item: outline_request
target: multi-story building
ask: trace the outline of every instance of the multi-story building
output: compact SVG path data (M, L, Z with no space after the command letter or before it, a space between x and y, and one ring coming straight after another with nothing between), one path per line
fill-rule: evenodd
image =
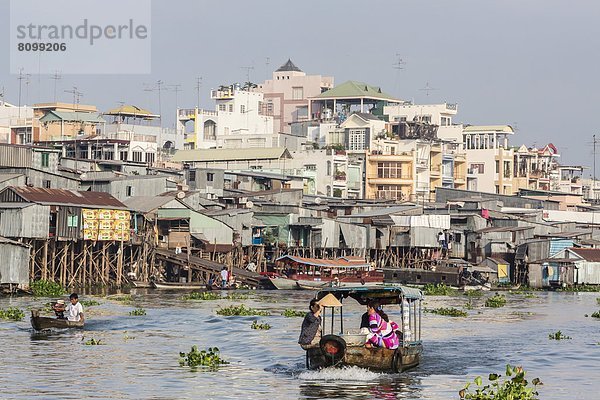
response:
M244 88L237 84L226 86L221 86L217 89L211 91L211 97L216 103L214 112L198 109L177 109L177 132L184 135L185 149L231 148L242 148L255 147L266 148L279 146L279 135L273 133L273 121L272 112L265 102L262 93L252 91L248 84ZM193 122L192 129L187 128L187 124Z
M570 194L583 195L583 186L582 179L584 167L580 166L558 166L558 178L553 184L552 190Z
M551 143L540 149L534 147L530 148L524 145L514 151L514 162L513 185L515 193L520 189L541 190L550 191L552 186L552 182L558 180L558 165L557 161L559 156L557 148Z
M273 116L275 132L280 132L291 133L291 124L309 120L308 108L309 102L308 98L317 96L327 90L333 88L334 78L320 75L308 75L297 67L290 59L274 72L272 78L257 86L253 91L264 93L264 100L267 111Z
M40 126L39 137L33 139L34 143L38 141L43 142L58 140L64 140L81 136L86 136L95 135L100 128L106 122L98 112L96 107L92 105L74 104L55 102L51 103L34 104L34 118L39 119Z
M40 128L38 119L34 117L34 112L32 107L24 106L19 107L0 100L0 143L21 144L32 144L39 136L39 130Z
M468 174L477 177L477 187L468 186L468 190L473 190L503 194L513 194L516 190L513 186L514 154L514 149L509 147L509 136L514 134L513 128L508 125L498 125L494 126L467 126L463 128L463 145L468 162Z

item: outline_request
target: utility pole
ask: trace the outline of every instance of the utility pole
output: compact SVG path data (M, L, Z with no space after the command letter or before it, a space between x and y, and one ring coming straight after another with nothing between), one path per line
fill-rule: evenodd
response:
M19 71L19 75L17 79L19 80L19 86L18 107L18 119L20 119L21 115L21 106L22 86L22 82L24 79L28 79L29 75L30 74L24 74L24 68L20 68Z
M200 92L202 85L202 77L197 77L196 80L196 84L195 88L197 93L197 101L196 108L199 109L200 109Z
M429 82L426 82L426 84L424 88L418 90L425 91L426 93L427 98L429 96L429 92L432 91L439 90L436 88L434 88L429 85Z
M593 186L592 184L593 190L594 202L595 204L597 199L596 192L596 136L594 133L593 138ZM594 230L594 224L595 210L592 210L592 218L591 233L591 237L593 240Z
M173 85L169 85L169 86L175 93L175 107L177 111L178 105L178 92L182 91L182 89L180 89L181 85L182 84L177 84Z
M162 161L162 118L161 95L162 88L165 83L161 80L156 80L156 86L144 89L144 91L152 92L157 91L158 93L159 120L160 127L159 128L159 132L157 148L158 162Z
M248 91L250 88L250 71L255 69L254 68L253 66L242 66L241 69L245 69L246 71L246 82L248 85Z
M56 101L57 81L61 79L62 79L62 77L59 72L60 71L55 71L55 73L49 78L54 80L54 102L56 102Z

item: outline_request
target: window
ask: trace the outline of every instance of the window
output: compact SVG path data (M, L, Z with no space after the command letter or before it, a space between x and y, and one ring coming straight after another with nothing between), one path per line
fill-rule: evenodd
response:
M188 181L191 182L195 182L196 180L196 171L194 170L190 170L188 173Z
M219 104L218 109L218 110L223 112L227 111L227 105L225 104Z
M292 87L292 100L302 100L304 97L303 91L303 87Z
M78 226L78 217L77 215L73 215L69 214L67 218L67 227L72 227L77 228Z
M395 155L395 149L396 151L395 147L392 146L390 149L390 153L391 155Z
M267 113L268 111L269 115L273 115L272 114L274 110L274 106L272 101L270 100L268 100L267 105Z
M327 176L330 176L331 174L331 170L332 164L331 166L331 161L327 161Z
M155 154L150 152L145 154L145 161L148 163L154 163L155 158Z
M44 167L49 167L49 153L44 152L41 156L41 166Z
M46 188L51 188L51 181L49 180L44 180L43 183L43 187Z
M142 152L140 151L133 151L132 153L132 157L134 162L142 162Z
M229 112L233 112L234 106L233 104L229 104Z
M409 176L403 177L402 174L402 164L399 162L377 162L377 178L402 179L402 178L409 179Z
M246 111L245 105L240 105L240 113L245 113Z
M214 173L207 173L207 181L209 182L213 182L214 180Z
M474 164L470 164L470 173L475 174L484 174L485 168L484 169L485 164L483 163L472 163Z
M349 132L349 150L366 150L366 133L364 129L351 129Z
M127 161L128 157L128 152L126 151L120 151L120 160L123 161Z
M404 196L401 189L401 186L397 185L378 185L377 187L376 198L379 199L402 200Z
M495 163L495 173L499 173L500 166L499 161L500 160L496 160Z
M306 164L305 167L306 170L311 171L316 171L317 167L316 169L316 164Z
M134 188L131 186L126 186L126 196L129 197L133 196L134 192Z

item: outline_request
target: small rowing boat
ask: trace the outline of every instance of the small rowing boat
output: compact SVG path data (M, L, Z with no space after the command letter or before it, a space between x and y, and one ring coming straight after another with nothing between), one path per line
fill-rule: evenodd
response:
M152 281L151 286L156 289L160 289L183 290L194 290L207 289L207 285L205 283L195 282L190 283L170 282L162 282Z
M44 317L39 315L40 311L38 310L32 310L31 321L32 326L36 331L45 330L55 328L59 329L74 328L84 328L84 322L80 321L71 321L64 319L60 319L49 317Z

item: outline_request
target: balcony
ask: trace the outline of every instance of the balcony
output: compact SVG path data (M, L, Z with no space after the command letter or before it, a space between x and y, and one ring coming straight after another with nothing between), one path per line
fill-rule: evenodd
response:
M413 179L411 175L403 175L399 177L381 177L376 174L372 175L367 175L367 179L369 184L384 184L407 185L413 185Z
M234 93L235 91L233 86L225 87L223 86L218 89L214 90L216 89L211 90L211 99L230 99L234 98Z
M441 174L441 170L440 166L432 166L430 170L430 175L435 176L440 176Z

